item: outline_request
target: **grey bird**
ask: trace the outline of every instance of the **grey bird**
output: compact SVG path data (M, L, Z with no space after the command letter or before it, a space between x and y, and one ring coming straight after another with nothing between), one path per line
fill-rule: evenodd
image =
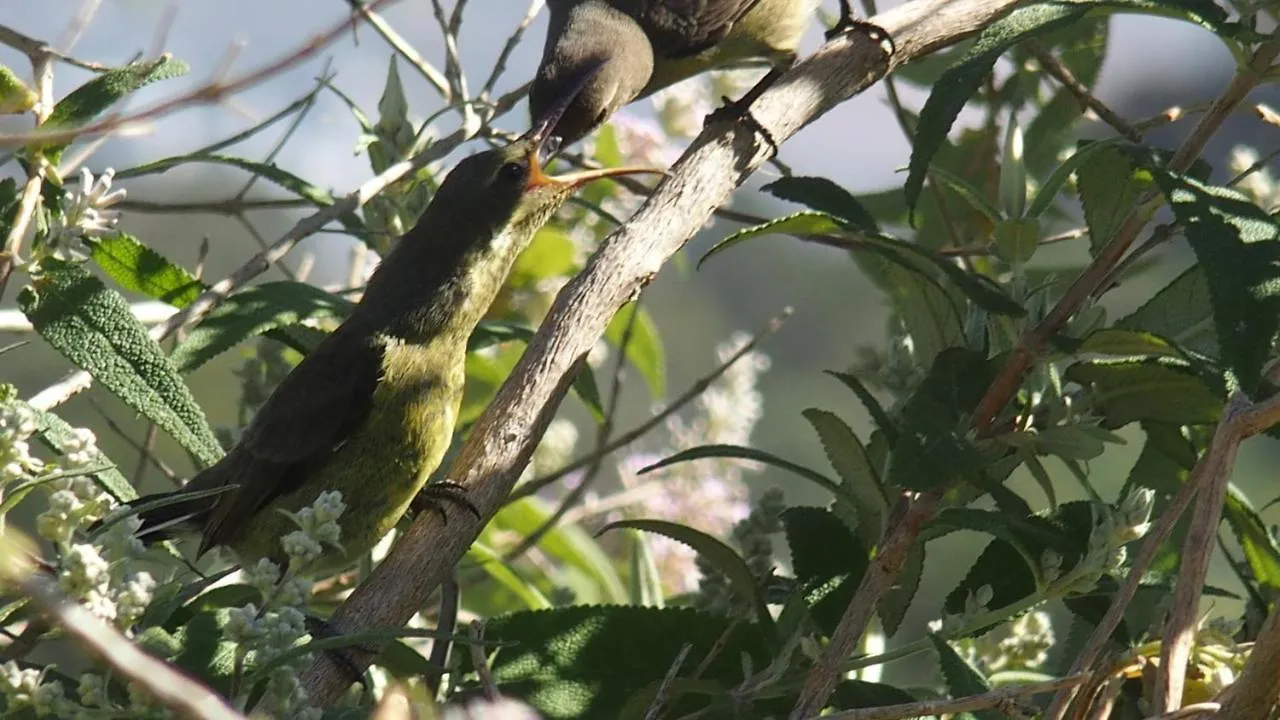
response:
M541 118L556 98L565 97L564 86L582 77L581 68L597 64L602 66L564 112L552 133L567 145L589 134L622 106L705 71L764 61L773 71L745 97L721 110L743 117L748 106L770 82L795 62L798 44L821 0L547 0L549 24L542 60L530 92L530 115ZM841 0L841 21L828 37L861 23L853 19L848 0Z

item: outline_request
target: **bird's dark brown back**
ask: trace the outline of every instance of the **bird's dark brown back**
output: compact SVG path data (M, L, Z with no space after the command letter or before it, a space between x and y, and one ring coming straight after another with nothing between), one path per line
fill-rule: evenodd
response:
M719 43L732 29L735 24L761 0L611 0L612 3L635 17L650 38L657 57L677 58L695 55Z

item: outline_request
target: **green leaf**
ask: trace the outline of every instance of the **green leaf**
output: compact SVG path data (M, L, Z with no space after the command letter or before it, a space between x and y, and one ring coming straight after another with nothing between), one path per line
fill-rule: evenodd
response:
M626 358L640 373L654 399L665 397L665 358L660 335L649 313L632 302L619 309L605 332L605 338L616 347L621 346L630 324L630 333L625 350Z
M21 114L27 112L39 102L39 95L28 87L11 69L4 65L0 65L0 114Z
M1228 366L1246 394L1256 395L1263 384L1262 369L1270 357L1280 326L1280 223L1240 192L1226 188L1207 186L1189 178L1161 171L1156 174L1156 180L1169 198L1175 217L1182 227L1206 277L1213 310L1214 323L1224 365Z
M977 93L1001 54L1018 42L1066 25L1079 19L1087 9L1063 4L1037 4L1016 9L981 32L967 53L939 79L921 111L905 186L907 204L913 214L935 155L942 146L953 124L970 97Z
M940 666L949 694L953 697L963 697L989 692L991 687L987 679L963 658L941 636L931 632L929 637L938 656ZM1006 716L1001 712L991 709L978 709L969 713L978 720L1006 720Z
M1125 141L1121 138L1109 138L1104 140L1089 142L1081 145L1074 154L1057 167L1037 192L1026 212L1027 218L1038 218L1052 207L1063 187L1078 170L1096 155Z
M1244 494L1230 485L1224 512L1224 516L1241 547L1253 577L1270 595L1280 590L1280 547L1271 531Z
M126 290L139 292L178 308L185 307L198 297L204 286L196 277L145 245L135 237L121 232L112 235L88 241L89 255L113 280Z
M1142 306L1116 323L1116 328L1133 331L1144 331L1172 341L1182 348L1210 357L1217 357L1219 352L1218 341L1213 321L1213 311L1208 282L1201 266L1193 266L1182 273L1154 295Z
M724 458L754 461L782 469L792 473L817 485L837 498L844 496L839 484L822 474L805 467L757 449L735 445L713 444L686 449L643 468L637 472L642 475L678 463L713 458Z
M925 548L923 543L917 543L908 552L901 568L891 588L887 590L876 607L886 636L893 637L901 626L907 612L919 588L925 562Z
M552 607L551 602L531 583L524 578L503 558L502 554L482 542L473 542L467 550L467 558L481 568L490 578L517 598L529 609L543 609Z
M790 507L783 512L782 519L795 577L801 583L812 617L824 634L829 637L837 625L865 572L868 564L868 547L857 540L849 527L830 511L813 507Z
M1093 353L1116 356L1145 356L1185 358L1184 352L1163 337L1151 333L1117 328L1104 328L1090 334L1074 351L1079 354Z
M876 426L892 444L896 439L897 433L897 426L878 401L866 387L859 378L852 374L835 371L825 371L825 373L839 380L854 393L870 415Z
M694 667L704 669L698 677L715 691L726 692L740 683L744 660L757 669L769 664L766 643L757 626L712 614L686 609L663 609L623 606L580 606L533 612L523 612L489 619L485 626L485 638L512 644L492 657L492 678L501 693L529 702L547 720L575 718L612 720L630 716L619 709L638 705L641 713L652 702L652 695L629 700L635 693L655 693L673 662L687 644L691 648L679 677L692 677ZM672 685L667 707L673 715L683 715L706 706L706 699L693 696ZM468 653L462 653L465 677L471 677ZM478 692L479 686L473 681L463 691Z
M1108 147L1094 154L1077 172L1078 185L1086 222L1089 229L1091 251L1096 255L1115 235L1134 208L1139 197L1151 184L1151 177L1149 172L1134 167L1127 154L1115 147Z
M880 479L870 462L865 448L849 426L833 413L816 409L808 409L802 413L817 432L827 458L842 480L841 487L846 497L850 498L856 511L857 519L856 533L864 547L874 547L878 541L882 531L884 518L888 508Z
M622 603L627 601L627 592L613 564L595 539L578 525L562 523L555 525L544 533L537 547L561 567L574 568L595 582L596 598L583 598L584 602L599 602ZM494 527L526 537L542 527L552 516L554 511L540 497L532 496L503 507L491 522Z
M1001 210L978 188L961 176L935 164L931 170L938 182L952 190L969 204L971 208L981 213L992 223L998 223L1004 216Z
M36 435L48 449L62 455L62 447L73 440L74 428L53 413L37 409L28 405L28 409L35 414L37 424ZM108 493L119 503L127 503L137 498L137 492L129 481L115 466L111 465L90 473L100 487Z
M995 248L1000 258L1015 266L1025 265L1035 254L1039 247L1041 226L1038 218L1003 219L995 225Z
M967 474L979 471L983 465L982 456L969 440L968 417L990 383L993 372L984 354L953 346L936 355L928 374L902 407L899 438L891 448L888 485L920 491L946 487Z
M354 306L350 301L308 284L291 281L277 281L254 286L231 295L206 316L173 351L171 359L180 372L189 373L244 340L271 330L301 323L345 318Z
M875 218L854 196L831 180L821 177L787 176L765 185L761 189L781 199L803 204L811 209L837 217L842 219L846 227L854 228L870 235L878 235L880 231Z
M659 534L688 546L726 577L741 597L752 605L755 610L757 622L763 627L772 629L773 620L763 600L755 578L747 564L736 551L711 535L674 522L652 519L630 519L608 523L597 532L597 536L616 529L632 529Z
M39 334L70 361L93 375L95 380L168 433L204 465L211 465L221 457L222 451L204 415L170 361L133 316L125 299L88 273L81 267L46 259L42 264L45 273L19 294L19 305Z
M189 66L166 53L151 61L139 61L99 74L58 101L48 118L41 124L40 129L49 130L78 126L89 122L123 98L150 83L182 75L188 72ZM69 143L46 146L45 154L56 165L63 150Z
M829 214L820 212L803 211L775 219L731 234L707 251L699 260L697 264L699 268L713 256L745 241L757 237L778 234L802 237L811 236L821 236L841 233L846 228L840 218Z
M1115 429L1136 421L1148 420L1176 425L1193 425L1216 424L1220 418L1224 401L1223 387L1211 387L1204 377L1185 365L1166 359L1145 359L1141 360L1101 360L1075 363L1066 370L1064 377L1085 387L1094 410L1102 414L1105 420L1102 426Z
M1072 91L1066 88L1058 88L1027 126L1026 141L1027 166L1035 176L1040 177L1056 164L1058 155L1076 136L1075 128L1085 109ZM1041 41L1085 87L1094 87L1102 62L1106 54L1110 26L1109 17L1088 18L1046 35Z

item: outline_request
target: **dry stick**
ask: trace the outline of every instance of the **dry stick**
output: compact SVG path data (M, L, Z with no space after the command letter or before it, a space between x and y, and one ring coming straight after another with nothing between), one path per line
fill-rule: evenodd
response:
M39 205L48 162L37 152L29 169L10 231L0 252L0 300L3 298L9 280L19 261L22 243L27 229ZM36 127L45 122L51 113L55 103L53 95L53 70L55 57L47 45L5 28L7 32L0 35L0 40L18 49L26 54L31 64L37 88L37 100L33 110Z
M75 641L89 652L100 657L120 675L139 686L180 717L196 720L245 720L244 716L227 705L218 694L173 668L170 664L153 657L142 650L131 640L103 622L79 604L66 598L58 589L56 581L41 572L13 566L10 558L4 571L7 580L12 582Z
M1148 204L1142 200L1116 233L1072 284L1041 322L1022 336L1018 345L975 409L973 426L980 436L988 435L995 419L1017 391L1025 373L1046 345L1050 336L1070 318L1110 275L1110 271L1122 258L1148 222L1150 213L1139 210ZM1249 65L1238 72L1222 95L1216 100L1169 162L1168 169L1173 172L1184 172L1200 154L1209 140L1225 120L1263 78L1267 69L1280 51L1280 38L1272 38L1259 47Z
M969 712L991 707L1023 697L1054 692L1066 687L1075 687L1089 679L1085 673L1046 681L1008 687L961 698L932 700L851 710L822 715L823 720L893 720Z
M150 337L157 341L167 337L181 327L198 322L232 293L265 271L282 258L301 240L319 231L330 221L361 207L384 189L404 176L446 155L470 137L464 130L458 130L437 142L415 158L397 163L363 184L341 200L301 220L282 236L239 268L201 294L196 300L149 331ZM89 387L93 378L85 371L76 371L31 398L28 403L41 410L49 410ZM501 99L499 106L507 110L518 99L508 95Z
M703 131L632 220L605 240L580 274L563 289L514 371L475 426L446 476L467 486L468 497L485 518L501 507L570 384L569 370L594 346L618 308L646 284L767 156L769 148L745 123L717 123ZM879 15L873 21L893 36L898 51L886 62L884 50L860 32L835 39L785 73L752 107L752 115L779 142L853 95L868 88L894 66L952 44L976 32L1015 7L1019 0L914 0ZM401 537L388 556L333 615L330 621L342 631L402 627L466 552L482 525L468 513L450 508L447 526L437 513L422 513ZM312 701L321 706L332 704L351 682L347 671L318 656L302 677ZM360 653L360 664L370 662L369 654Z
M886 524L888 531L877 550L878 554L868 566L828 643L806 678L798 700L789 717L794 720L816 716L825 704L843 674L845 661L854 653L879 600L893 585L895 579L924 524L936 514L940 500L940 494L926 493L913 498L902 497Z
M1164 714L1152 716L1146 720L1180 720L1184 718L1196 717L1200 715L1211 714L1217 715L1221 708L1220 704L1215 702L1203 702L1195 704ZM1230 716L1224 715L1224 717L1239 717L1237 716Z
M1149 532L1134 559L1126 579L1114 596L1108 611L1078 655L1071 669L1076 673L1090 667L1118 625L1136 592L1147 569L1180 517L1200 490L1233 462L1237 448L1242 441L1265 430L1280 421L1280 395L1252 407L1241 406L1237 396L1233 397L1208 446L1186 481L1171 500ZM1069 689L1056 696L1044 716L1046 720L1062 720L1072 694Z
M1275 679L1280 676L1280 612L1273 611L1267 619L1255 640L1252 650L1239 677L1218 699L1222 706L1221 717L1250 719L1270 717L1280 698L1280 690Z
M352 14L288 53L232 80L211 82L182 95L159 103L139 112L128 115L116 113L96 122L76 127L16 134L0 134L0 147L15 147L34 143L51 144L67 143L79 138L111 132L124 126L155 119L178 110L199 105L216 103L274 76L312 57L336 40L351 26L356 16ZM374 0L367 5L371 11L399 0Z
M1178 710L1181 705L1188 663L1194 642L1201 596L1214 547L1229 482L1235 462L1236 454L1233 448L1220 458L1220 465L1212 470L1210 479L1192 513L1190 525L1183 541L1172 606L1163 631L1160 660L1156 668L1155 697L1155 715L1164 715ZM1247 403L1243 395L1235 392L1229 400L1225 413L1226 422Z
M1062 84L1077 100L1082 106L1092 111L1104 122L1108 124L1127 139L1137 143L1142 142L1142 134L1135 127L1112 110L1100 100L1050 51L1037 41L1032 40L1028 45L1030 50L1047 72Z
M788 306L765 327L716 368L690 385L688 389L664 408L631 430L616 437L593 452L570 463L547 475L533 479L515 488L506 500L508 504L532 495L576 470L590 466L601 458L633 442L656 427L707 390L710 385L747 354L756 348L767 337L777 332L794 311Z

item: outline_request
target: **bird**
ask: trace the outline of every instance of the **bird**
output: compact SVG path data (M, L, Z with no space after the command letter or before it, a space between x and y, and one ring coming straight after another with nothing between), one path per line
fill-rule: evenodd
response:
M148 542L189 531L201 534L197 558L216 546L229 546L243 565L262 559L285 561L280 538L298 527L288 515L312 504L323 492L340 489L346 508L339 518L341 551L326 557L324 564L340 570L371 549L398 521L425 486L427 494L441 482L426 484L450 445L462 398L467 340L503 285L516 257L529 245L538 230L580 186L597 179L663 170L641 167L607 168L550 176L541 167L543 148L557 119L594 69L589 68L526 134L504 147L487 150L463 159L446 177L416 224L381 261L351 314L284 378L249 424L237 443L217 462L196 474L182 490L141 498L131 505L143 505L139 535ZM456 486L440 494L456 500Z
M798 44L821 0L547 0L549 21L542 59L529 93L530 115L540 118L586 66L599 64L601 68L575 97L552 131L565 147L588 135L622 106L707 70L731 67L762 60L771 65L771 72L747 95L716 112L745 118L747 108L765 88L795 62ZM828 37L865 23L855 19L848 0L841 0L841 18Z

